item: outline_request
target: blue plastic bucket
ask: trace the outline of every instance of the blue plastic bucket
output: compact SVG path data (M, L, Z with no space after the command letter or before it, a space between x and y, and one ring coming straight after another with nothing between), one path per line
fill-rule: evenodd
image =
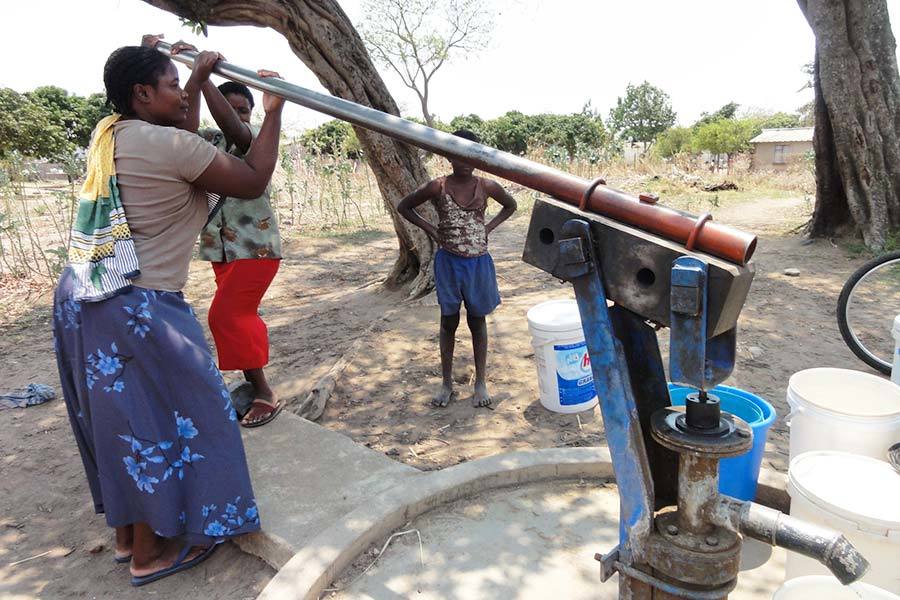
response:
M747 422L753 431L753 444L750 452L741 456L724 459L720 463L720 473L719 492L743 500L751 500L755 498L758 478L765 447L768 429L775 420L776 414L773 406L762 398L740 389L721 385L710 391L719 398L722 411L731 413ZM669 383L669 390L672 406L684 406L686 395L697 390L690 388Z

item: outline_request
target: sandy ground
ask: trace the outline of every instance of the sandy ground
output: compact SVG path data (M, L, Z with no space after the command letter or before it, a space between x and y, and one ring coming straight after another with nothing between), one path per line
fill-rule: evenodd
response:
M270 329L272 352L270 376L283 389L306 391L362 336L362 347L342 378L320 423L376 450L422 469L435 469L514 449L600 444L603 439L602 424L596 411L577 416L552 414L539 405L535 369L525 315L529 307L548 298L570 297L572 290L519 260L528 215L519 215L495 233L491 241L504 303L490 318L489 385L495 401L495 409L474 409L469 402L473 372L470 338L463 322L459 330L455 374L461 397L446 409L433 409L428 401L439 380L437 337L438 309L431 298L409 303L375 285L393 261L396 244L390 231L376 231L343 237L303 238L288 243L282 269L262 308ZM228 545L201 568L138 591L127 586L127 568L112 565L109 533L100 517L92 515L81 465L60 400L38 407L0 411L0 598L253 598L272 575L270 567ZM802 220L807 206L799 199L754 202L720 208L715 218L761 233L756 259L757 275L740 323L738 364L730 383L762 395L775 405L780 417L771 431L765 461L776 469L786 470L787 448L785 389L791 373L817 365L866 369L841 342L834 319L836 297L845 278L861 262L825 240L803 246L799 237L782 234ZM45 300L3 331L0 340L0 380L5 390L35 382L57 385L50 331L50 310ZM208 265L196 263L186 293L204 320L214 285ZM800 270L800 277L787 277L781 272L790 266ZM16 565L9 564L50 551L47 555Z

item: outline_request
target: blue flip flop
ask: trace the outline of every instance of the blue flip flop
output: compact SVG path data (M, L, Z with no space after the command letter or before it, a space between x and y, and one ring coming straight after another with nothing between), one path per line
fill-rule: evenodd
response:
M130 554L126 556L114 556L114 562L120 564L128 563L132 560L132 555Z
M185 559L193 547L192 545L188 544L181 550L174 564L170 567L149 575L139 577L133 576L131 580L131 585L137 587L145 585L159 580L174 574L191 568L201 563L210 557L218 547L218 543L214 543L196 557L185 563Z

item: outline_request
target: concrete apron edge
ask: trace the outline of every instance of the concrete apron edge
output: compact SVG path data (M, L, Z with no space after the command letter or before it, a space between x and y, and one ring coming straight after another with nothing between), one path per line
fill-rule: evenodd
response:
M286 561L290 545L274 536L267 540L265 531L237 540L241 549L265 558L269 563L277 562L283 565L256 600L318 600L329 584L367 548L386 537L420 515L442 505L488 490L543 481L586 478L614 480L611 458L607 447L542 449L501 454L412 477L403 486L386 491L344 516L341 520L322 532ZM786 489L787 477L764 467L760 473L757 501L781 510L789 505Z

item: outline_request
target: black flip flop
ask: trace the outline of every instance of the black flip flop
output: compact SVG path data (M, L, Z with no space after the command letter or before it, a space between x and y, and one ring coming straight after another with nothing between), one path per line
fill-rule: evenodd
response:
M179 554L174 564L170 567L149 575L139 577L133 576L131 580L131 585L135 587L139 587L159 580L174 574L191 568L201 563L210 557L218 547L218 543L214 543L196 557L186 562L185 559L193 547L192 545L186 544Z
M246 428L252 428L259 427L268 423L275 419L279 415L285 405L280 399L273 403L263 399L258 398L253 400L247 414L251 411L254 404L261 404L273 409L267 416L260 420L250 423L245 423L243 419L241 420L240 425ZM246 419L246 414L243 418Z

